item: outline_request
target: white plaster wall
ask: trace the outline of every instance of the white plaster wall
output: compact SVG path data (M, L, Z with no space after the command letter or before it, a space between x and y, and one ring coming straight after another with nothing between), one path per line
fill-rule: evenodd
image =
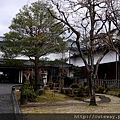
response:
M48 59L48 60L52 60L53 61L54 60L64 58L62 59L69 58L69 52L64 52L66 53L52 53L48 55L44 56L41 57L41 59L49 58ZM28 60L30 59L26 56L20 56L16 57L16 59ZM0 58L4 58L2 57L3 53L1 52L0 52Z
M120 56L116 55L116 52L110 51L109 53L105 55L101 62L101 65L103 63L107 63L112 62L119 61L119 57ZM95 64L101 54L99 53L100 54L95 54Z
M4 58L2 56L3 54L0 50L0 58Z
M48 60L52 60L53 61L54 60L64 58L62 59L69 58L69 53L67 52L63 53L52 53L48 55L41 57L42 58L48 58Z
M116 53L112 51L111 51L107 54L106 54L100 63L101 64L106 63L115 62L117 60L118 61L119 60L119 56L117 55L116 57ZM83 67L81 66L85 66L83 60L79 57L75 57L77 58L71 58L70 60L70 64L72 64L76 66ZM101 54L100 51L98 54L97 52L94 56L94 64L96 64L96 63L99 58ZM86 59L87 61L87 58Z
M79 57L75 57L77 58L71 58L70 60L70 64L72 64L76 66L83 67L81 66L85 66L83 60Z

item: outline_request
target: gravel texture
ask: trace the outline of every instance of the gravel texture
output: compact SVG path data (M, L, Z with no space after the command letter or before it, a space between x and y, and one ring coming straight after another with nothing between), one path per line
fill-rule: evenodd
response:
M110 98L111 101L110 102L104 101L106 102L99 103L100 99L98 97L97 100L98 105L96 106L89 106L89 99L85 100L88 102L85 102L74 100L67 101L63 103L64 102L60 103L62 102L55 104L57 103L53 104L55 103L47 104L36 104L36 107L35 104L33 106L29 104L29 105L22 107L21 108L22 113L120 113L120 98L113 96L109 95L105 95L105 97Z

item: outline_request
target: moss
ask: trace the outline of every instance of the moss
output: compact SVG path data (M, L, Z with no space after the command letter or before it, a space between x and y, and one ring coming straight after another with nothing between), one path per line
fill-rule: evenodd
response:
M70 98L68 96L58 93L56 93L52 90L46 90L44 95L43 93L41 96L38 96L37 101L43 103L48 102L46 103L50 103L60 101L64 101L68 98Z

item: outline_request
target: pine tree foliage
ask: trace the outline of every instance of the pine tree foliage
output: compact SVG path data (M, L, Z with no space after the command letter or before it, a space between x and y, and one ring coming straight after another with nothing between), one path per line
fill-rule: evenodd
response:
M26 5L22 8L16 16L17 17L13 18L12 22L9 28L10 30L10 32L5 34L5 46L2 47L2 51L4 52L4 57L13 59L14 58L20 55L29 57L29 58L33 63L34 61L35 69L35 82L36 88L35 88L37 91L37 85L40 80L39 73L39 58L50 53L60 52L64 50L67 42L63 41L64 31L64 25L59 22L52 17L48 10L48 7L55 16L55 13L51 5L47 3L42 1L38 1L31 4L30 6Z
M25 5L19 12L16 16L17 17L13 18L12 23L9 28L10 30L10 32L5 34L5 38L6 44L5 48L3 48L4 54L5 52L5 57L9 58L13 58L19 55L24 55L29 57L33 57L37 56L40 57L44 55L48 54L52 52L60 52L61 48L62 50L61 45L64 49L65 45L65 43L60 35L64 32L63 25L58 23L50 14L47 10L48 6L50 8L53 14L55 14L55 13L50 5L46 3L38 1L39 2L32 3L31 6Z

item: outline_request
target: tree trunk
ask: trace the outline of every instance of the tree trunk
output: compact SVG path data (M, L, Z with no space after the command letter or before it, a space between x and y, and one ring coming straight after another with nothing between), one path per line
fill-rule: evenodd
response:
M89 63L89 68L90 68L88 76L90 77L88 77L89 81L88 79L89 83L89 88L90 92L89 90L90 94L90 104L88 105L94 106L98 105L96 103L95 94L95 90L94 79L95 81L94 74L94 43L95 37L94 39L95 25L95 9L94 0L92 1L93 0L89 0L88 2L90 6L89 8L90 18L91 25L90 36L89 52L88 55L89 53L89 58L88 59L90 60L88 60L90 64Z
M89 90L90 100L90 104L88 105L92 106L96 106L97 105L96 102L95 93L95 89L94 78L92 73L88 72L88 80Z
M38 89L39 76L39 57L36 56L35 59L35 86L34 90L37 91Z

